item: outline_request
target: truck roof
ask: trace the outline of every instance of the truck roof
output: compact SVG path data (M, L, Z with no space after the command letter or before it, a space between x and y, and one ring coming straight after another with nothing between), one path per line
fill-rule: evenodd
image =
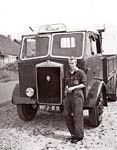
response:
M86 32L93 35L99 35L99 34L98 30L97 32L95 31L81 30L71 30L67 31L63 31L55 32L56 31L52 32L46 32L42 33L44 32L40 33L26 34L22 35L22 37L31 36L35 36L41 34L49 34L62 33L68 33L81 32Z
M63 24L47 24L49 25L44 25L39 28L37 32L33 32L32 34L27 34L26 36L26 34L21 37L31 36L35 36L39 34L47 34L60 33L64 33L79 32L86 32L93 35L99 35L103 32L104 32L105 29L90 29L92 30L86 29L82 29L84 30L80 29L80 30L76 28L71 30L72 29L67 29L65 25Z
M40 27L38 33L38 34L42 34L47 33L45 34L50 33L57 33L68 32L66 33L73 32L90 32L96 34L98 34L98 30L85 30L87 29L83 30L76 30L78 29L72 30L67 30L66 26L63 24L48 24L50 25L45 25Z

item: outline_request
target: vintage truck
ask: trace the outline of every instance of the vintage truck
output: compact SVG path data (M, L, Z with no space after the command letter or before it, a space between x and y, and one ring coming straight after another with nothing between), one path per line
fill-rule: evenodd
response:
M99 125L102 119L103 110L104 106L107 106L107 99L116 99L116 91L117 87L116 80L117 76L116 71L116 55L108 56L102 55L102 34L103 30L97 30L96 32L84 30L82 31L67 31L65 25L61 24L54 24L52 25L45 25L40 28L38 33L29 35L23 35L22 38L21 50L18 63L19 75L19 82L14 89L12 96L12 103L16 104L19 117L24 120L30 120L34 119L38 109L44 109L50 112L63 112L64 108L63 103L65 97L64 93L65 83L65 79L68 72L68 59L71 55L77 58L77 64L79 68L83 69L86 74L87 78L87 87L83 91L85 99L84 104L84 109L88 109L89 115L89 124L95 127Z

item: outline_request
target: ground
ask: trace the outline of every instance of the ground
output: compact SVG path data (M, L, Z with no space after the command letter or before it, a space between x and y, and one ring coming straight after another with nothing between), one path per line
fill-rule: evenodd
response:
M85 150L116 150L117 148L117 103L113 102L109 103L109 105L105 110L103 116L103 120L99 127L95 128L90 127L87 123L87 116L85 111L84 116L84 122L85 120L84 126L85 136L83 140L76 144L71 144L70 141L67 141L66 138L69 137L69 133L64 122L64 115L62 114L52 114L38 111L38 113L33 121L27 122L20 120L17 114L17 112L16 107L8 102L7 101L6 105L2 105L0 108L0 150L54 150L80 150L78 149Z
M56 114L45 112L38 110L38 112L34 120L27 122L22 121L18 116L16 106L12 104L9 100L5 102L5 99L3 103L3 101L1 101L0 108L0 150L80 150L116 150L117 148L117 102L109 102L107 108L106 106L104 110L102 123L97 128L93 128L88 125L88 112L84 110L84 130L85 134L84 139L76 144L71 144L70 141L66 141L67 137L69 137L69 133L66 127L64 120L64 115L60 113ZM10 88L11 91L9 93L13 90L14 84L11 86L11 82L0 86L0 88L3 87L7 92L7 88L11 87ZM6 96L6 101L8 96L4 95L4 99ZM1 98L1 89L0 91L0 100ZM10 93L9 96L11 96Z

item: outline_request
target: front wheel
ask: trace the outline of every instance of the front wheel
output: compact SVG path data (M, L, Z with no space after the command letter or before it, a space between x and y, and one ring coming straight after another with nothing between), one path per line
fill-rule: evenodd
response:
M17 104L17 111L19 116L22 120L27 121L33 120L37 112L37 107L35 107L31 104Z
M100 124L102 120L102 116L104 107L103 104L104 94L105 93L101 92L97 100L97 104L92 108L89 109L89 122L91 126L96 127Z

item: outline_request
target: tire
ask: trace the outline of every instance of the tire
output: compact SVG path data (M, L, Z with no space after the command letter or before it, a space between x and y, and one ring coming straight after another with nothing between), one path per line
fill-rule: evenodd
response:
M104 92L103 94L102 90L97 100L97 103L95 107L89 109L89 122L92 127L96 127L99 126L102 120L103 109L104 109L103 103L104 101L103 102L104 96Z
M25 121L29 121L33 120L37 112L37 107L34 108L32 104L18 104L17 107L17 111L20 118L21 119Z

